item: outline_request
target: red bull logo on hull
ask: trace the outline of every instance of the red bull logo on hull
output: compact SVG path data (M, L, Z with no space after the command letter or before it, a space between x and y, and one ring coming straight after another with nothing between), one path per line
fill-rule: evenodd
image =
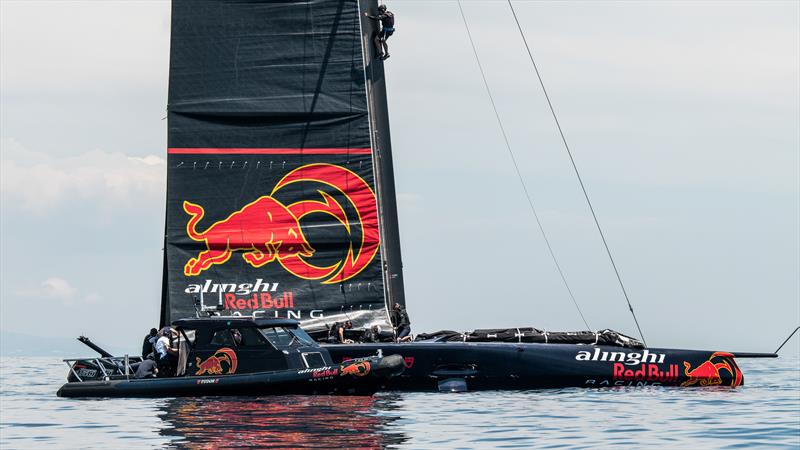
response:
M649 353L646 349L639 353L634 353L631 359L618 358L620 362L614 362L611 367L611 376L602 375L597 378L587 379L583 385L600 387L613 386L648 386L655 385L688 387L693 386L728 386L735 387L743 384L743 375L735 362L733 354L722 352L712 353L705 361L700 358L698 363L683 360L682 365L663 361L664 354ZM580 353L579 360L614 361L611 357L605 358L601 355L598 359L591 358L591 352ZM628 364L632 362L636 365Z
M232 349L226 347L218 350L211 356L203 361L200 360L200 358L196 358L196 363L197 370L195 374L196 376L207 375L220 375L224 373L229 374L234 374L237 368L238 362L236 354ZM227 373L225 372L221 363L225 363L228 367Z
M684 361L684 375L688 378L680 384L682 387L693 386L707 386L722 385L724 381L723 374L727 371L726 378L730 377L730 381L729 386L733 387L740 386L743 381L743 375L734 360L734 354L723 352L715 352L710 356L708 360L703 362L695 368L688 362Z
M184 200L183 209L190 217L186 227L187 234L192 240L203 243L206 248L187 261L184 267L184 276L196 276L215 265L227 263L235 252L239 252L246 263L257 268L276 262L296 277L312 280L322 280L323 284L339 283L352 278L365 269L377 253L380 241L378 227L377 200L375 194L367 183L355 173L340 166L329 164L309 164L291 171L276 184L271 193L253 201L202 231L197 229L205 214L204 207ZM313 213L323 213L332 217L342 224L349 236L353 222L361 226L361 242L350 242L348 250L341 261L329 266L319 266L310 262L315 250L304 235L300 222L303 217ZM322 183L342 194L353 206L355 217L349 217L344 207L326 192L318 189L319 199L305 199L286 205L274 198L281 189L293 184L304 182Z
M370 373L371 367L370 362L366 361L359 361L351 364L343 365L341 369L340 375L343 376L349 375L359 377L365 376Z

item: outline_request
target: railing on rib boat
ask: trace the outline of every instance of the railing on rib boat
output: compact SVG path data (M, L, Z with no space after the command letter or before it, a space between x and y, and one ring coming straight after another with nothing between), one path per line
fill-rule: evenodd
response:
M141 362L141 357L135 357L131 358L128 354L118 357L73 358L63 359L62 361L69 367L70 371L76 378L80 382L84 381L75 369L75 363L82 362L92 363L101 371L104 380L109 380L112 375L124 375L128 380L133 373L133 369L130 363L137 363ZM107 365L115 368L110 374Z

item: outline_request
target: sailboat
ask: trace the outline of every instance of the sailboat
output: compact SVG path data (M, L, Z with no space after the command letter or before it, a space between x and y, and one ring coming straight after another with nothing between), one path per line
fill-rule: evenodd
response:
M188 317L294 319L312 336L324 340L332 324L351 321L350 337L374 327L391 334L390 310L405 301L384 64L372 46L378 24L366 15L376 15L376 0L244 1L205 1L173 0L168 115L168 167L161 320L163 326ZM440 332L410 343L381 342L325 345L334 363L377 355L402 355L405 367L403 374L386 380L384 388L408 390L460 390L624 386L740 386L744 379L734 357L775 355L653 348L645 348L641 341L607 330L600 332L551 333L528 327L466 333Z

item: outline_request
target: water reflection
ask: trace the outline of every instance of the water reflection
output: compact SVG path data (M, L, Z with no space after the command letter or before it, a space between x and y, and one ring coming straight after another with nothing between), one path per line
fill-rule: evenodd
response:
M458 394L380 393L374 397L289 397L174 399L72 399L55 397L55 391L65 380L65 366L53 358L0 358L0 449L145 449L180 448L199 449L240 447L425 448L642 448L642 441L659 448L800 448L800 358L765 360L744 359L739 363L748 378L745 386L735 389L675 388L573 389L530 391L475 392Z
M197 449L211 449L255 446L261 448L320 448L324 447L379 448L401 444L408 438L400 432L390 430L390 424L399 418L396 399L390 395L381 397L317 396L291 396L254 398L192 398L167 400L161 407L160 416L165 426L160 430L161 435L169 438L175 446Z

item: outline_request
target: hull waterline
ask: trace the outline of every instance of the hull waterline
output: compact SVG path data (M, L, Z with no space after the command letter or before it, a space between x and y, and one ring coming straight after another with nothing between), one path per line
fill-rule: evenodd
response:
M386 388L393 390L426 391L445 390L442 385L449 380L463 380L467 390L560 388L573 387L658 386L696 387L707 386L739 386L743 384L743 374L736 364L733 353L669 349L632 349L616 347L562 344L508 343L461 343L455 342L402 344L349 344L324 346L336 362L359 357L381 351L386 355L397 354L404 358L405 370L402 375L387 381Z

